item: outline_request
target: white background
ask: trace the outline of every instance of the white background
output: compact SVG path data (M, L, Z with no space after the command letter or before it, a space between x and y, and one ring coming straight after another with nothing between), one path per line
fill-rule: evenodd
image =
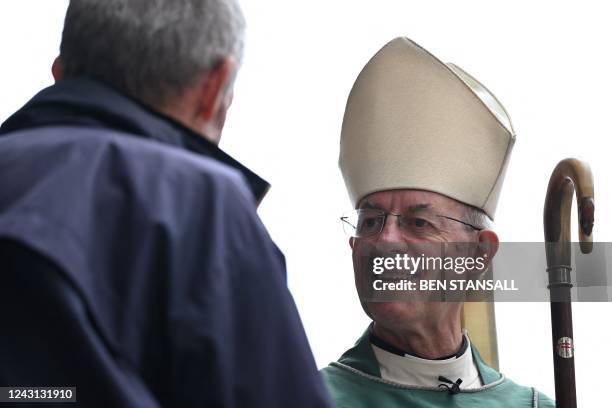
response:
M359 305L353 285L349 247L337 217L350 206L337 165L339 135L346 98L354 80L365 63L381 47L395 36L408 36L445 61L454 62L475 76L497 95L511 115L518 136L494 224L502 241L542 241L542 207L549 175L558 161L571 155L589 161L595 175L596 195L595 240L611 241L612 197L610 147L610 118L612 87L612 67L610 10L599 1L557 2L547 1L479 2L319 0L302 1L242 0L248 23L246 56L221 146L270 181L273 186L259 212L288 261L289 285L297 303L318 365L322 367L352 345L369 323ZM4 119L41 88L52 83L49 67L58 50L66 1L21 0L0 2L0 49L2 53L0 83L0 121ZM518 383L534 386L554 398L549 307L546 303L496 304L501 371ZM581 407L601 406L609 397L611 354L610 348L612 304L574 304L577 390Z

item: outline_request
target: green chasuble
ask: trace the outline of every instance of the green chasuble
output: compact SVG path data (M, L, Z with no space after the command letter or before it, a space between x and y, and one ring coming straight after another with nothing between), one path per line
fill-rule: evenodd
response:
M460 408L495 408L508 407L517 408L528 407L551 408L555 406L555 402L532 388L518 385L485 364L473 344L471 349L483 386L479 388L462 390L456 394L452 394L444 388L409 386L386 380L381 377L380 369L369 340L369 333L367 329L355 346L342 355L340 359L322 370L323 376L337 408L362 408L369 407L378 408L413 407L432 408L437 407Z

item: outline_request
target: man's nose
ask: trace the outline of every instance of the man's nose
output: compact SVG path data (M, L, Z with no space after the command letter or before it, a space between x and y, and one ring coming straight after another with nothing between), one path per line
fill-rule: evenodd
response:
M398 217L392 214L390 214L385 217L385 222L382 230L379 235L378 240L380 242L385 242L392 243L401 242L404 234L400 226Z

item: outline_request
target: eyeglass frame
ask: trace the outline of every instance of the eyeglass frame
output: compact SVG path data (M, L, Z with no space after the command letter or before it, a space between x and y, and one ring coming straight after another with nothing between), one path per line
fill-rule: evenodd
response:
M386 212L380 209L366 209L368 210L379 211L383 219L380 230L377 233L359 237L355 236L353 237L358 238L363 238L368 237L375 236L379 234L383 231L386 224L387 218L390 215L397 217L404 217L404 214L397 214L390 212ZM476 231L481 231L486 228L476 226L467 222L460 220L456 218L445 215L439 214L433 214L431 215L454 221L470 227ZM349 225L356 230L357 228L351 225L347 220L348 216L341 216L340 219L343 222ZM352 211L359 211L365 209L356 209Z

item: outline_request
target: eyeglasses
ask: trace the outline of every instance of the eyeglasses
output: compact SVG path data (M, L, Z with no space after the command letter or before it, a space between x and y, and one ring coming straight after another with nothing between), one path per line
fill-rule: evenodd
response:
M446 215L424 213L412 214L399 214L387 213L381 210L373 209L357 209L349 212L340 218L343 223L344 230L350 237L360 238L372 236L382 233L388 215L397 217L400 229L414 236L420 237L437 236L443 228L440 218L457 222L469 227L476 231L480 231L484 229L463 221Z

